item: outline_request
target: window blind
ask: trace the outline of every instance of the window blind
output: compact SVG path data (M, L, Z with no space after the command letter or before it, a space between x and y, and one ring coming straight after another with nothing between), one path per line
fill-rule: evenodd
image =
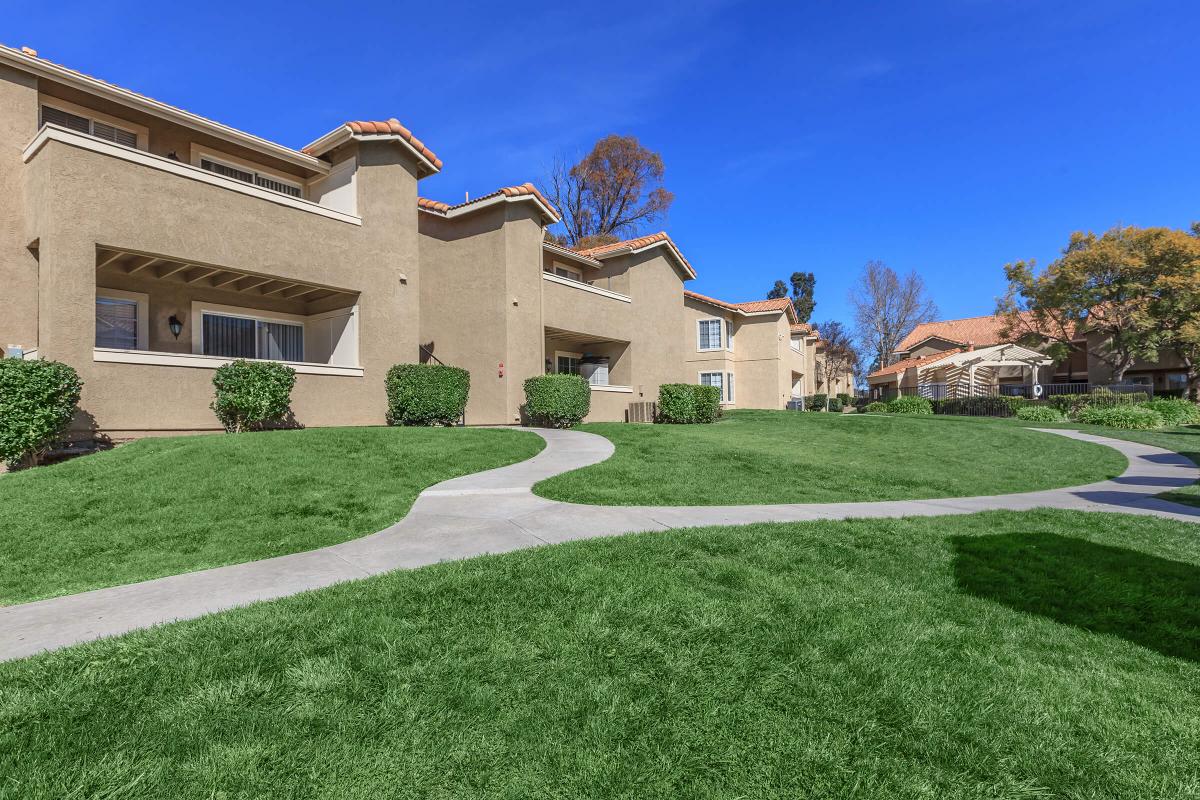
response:
M48 124L58 125L66 128L125 146L137 148L137 136L134 132L48 106L41 106L41 121L43 125Z
M721 332L722 320L701 320L699 323L699 349L705 350L710 349L719 349L721 346Z
M138 308L137 301L102 297L96 297L95 346L100 347L126 349L137 349Z
M202 323L202 352L207 355L235 358L252 358L296 362L304 361L303 325L277 322L209 313L204 313Z

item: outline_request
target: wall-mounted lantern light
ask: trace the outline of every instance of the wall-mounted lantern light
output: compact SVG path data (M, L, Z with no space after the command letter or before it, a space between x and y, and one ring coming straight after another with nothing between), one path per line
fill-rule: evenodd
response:
M168 323L169 329L176 339L178 339L183 329L183 324L174 314L169 317Z

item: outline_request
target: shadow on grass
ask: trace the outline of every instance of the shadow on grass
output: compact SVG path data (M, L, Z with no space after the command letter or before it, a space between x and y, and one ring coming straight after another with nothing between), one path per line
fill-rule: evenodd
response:
M955 556L954 567L957 586L968 594L1096 633L1115 635L1168 656L1200 661L1200 566L1169 560L1130 550L1050 533L1017 533L975 537L951 536Z

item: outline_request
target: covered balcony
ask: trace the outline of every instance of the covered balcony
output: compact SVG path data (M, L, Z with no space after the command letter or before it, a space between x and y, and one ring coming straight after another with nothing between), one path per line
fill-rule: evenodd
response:
M255 274L234 267L194 263L174 257L103 247L96 251L95 336L94 361L102 362L213 369L234 359L285 361L301 374L363 376L358 349L358 293L352 290L315 284L285 277Z

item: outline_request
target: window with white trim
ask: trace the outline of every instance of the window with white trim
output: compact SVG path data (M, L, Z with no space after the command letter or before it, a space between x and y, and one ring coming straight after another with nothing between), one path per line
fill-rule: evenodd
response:
M298 198L302 198L302 190L300 186L253 170L216 160L204 155L200 160L201 169L287 195Z
M733 343L734 332L733 331L733 324L731 320L725 320L725 347L727 351L732 352L734 348Z
M699 373L699 379L700 385L709 386L714 386L719 389L722 403L734 403L734 377L732 372L717 372L703 372Z
M583 275L581 271L577 270L555 263L544 268L545 272L567 279L579 282L583 282Z
M698 350L705 351L722 349L722 319L703 319L698 321Z
M201 327L201 352L205 355L238 358L262 359L298 362L304 362L304 328L302 324L216 313L204 310Z
M42 105L41 110L41 125L52 124L131 148L136 148L138 143L136 132L47 105Z

